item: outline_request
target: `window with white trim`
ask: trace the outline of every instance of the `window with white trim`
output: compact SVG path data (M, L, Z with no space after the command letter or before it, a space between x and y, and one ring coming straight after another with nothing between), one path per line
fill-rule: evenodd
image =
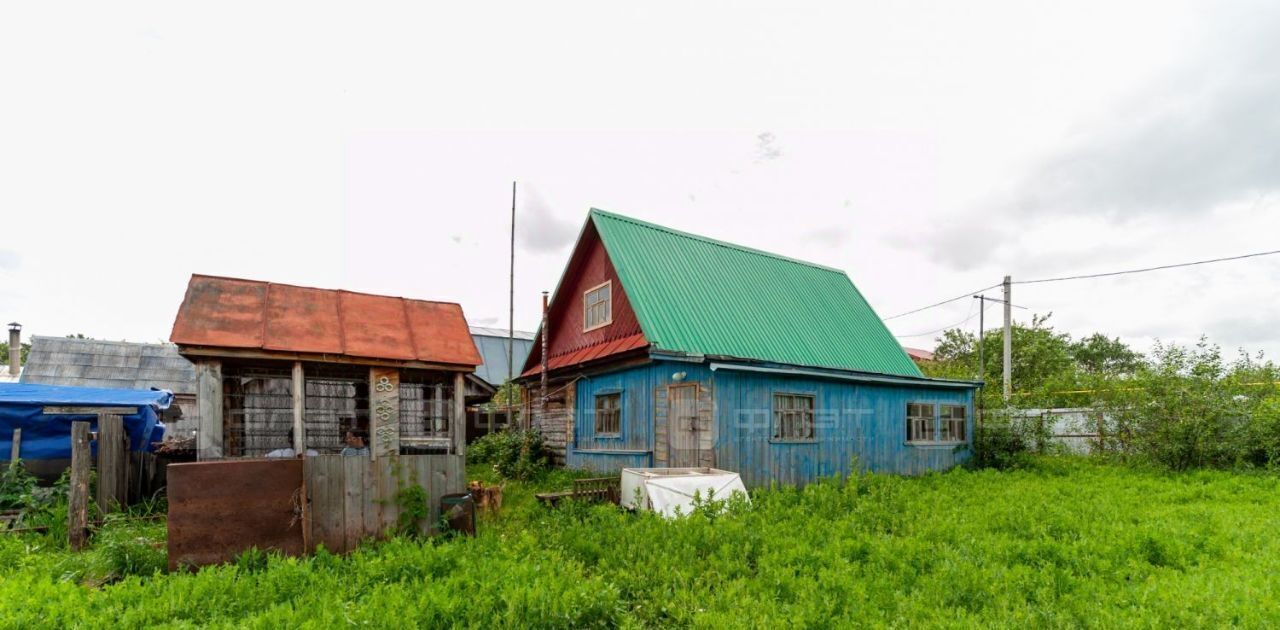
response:
M935 408L933 404L925 403L907 403L907 442L935 442Z
M595 432L597 436L616 435L620 434L621 400L621 393L598 394L595 398Z
M967 408L962 405L941 405L940 412L939 440L946 442L963 442L966 438L965 424Z
M611 323L611 280L587 290L584 294L584 332L605 326Z
M811 395L797 394L775 393L773 397L773 439L785 441L806 441L815 439L814 420L814 411L815 397Z

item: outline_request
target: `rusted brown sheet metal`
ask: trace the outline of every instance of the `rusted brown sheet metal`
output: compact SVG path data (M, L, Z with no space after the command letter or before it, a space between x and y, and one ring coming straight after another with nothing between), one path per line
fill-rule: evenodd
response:
M302 459L261 459L172 464L168 468L168 558L170 571L180 567L209 565L231 561L240 553L252 547L264 550L277 550L290 556L304 553L303 524L301 514L303 463Z
M430 356L442 357L434 361L466 365L478 365L483 362L466 322L461 306L452 303L405 300L405 307L414 340L416 354L423 360Z
M406 360L418 358L409 326L403 299L348 292L341 292L342 322L346 352L351 355ZM428 338L425 343L432 343Z
M176 319L170 341L181 345L232 348L249 348L292 353L331 354L360 358L424 362L474 367L482 361L472 339L460 306L452 303L433 302L245 280L193 275Z
M266 284L260 282L193 275L174 324L171 339L174 343L239 348L260 348L263 344L263 312L266 302Z
M270 283L266 315L264 349L294 352L344 354L343 335L340 323L338 291L334 291Z

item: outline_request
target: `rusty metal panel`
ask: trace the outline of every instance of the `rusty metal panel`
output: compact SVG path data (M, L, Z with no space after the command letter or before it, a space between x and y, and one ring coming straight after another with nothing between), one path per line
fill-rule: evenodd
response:
M480 365L482 359L467 325L461 306L453 303L406 300L405 307L417 357L425 361L469 365Z
M414 340L409 330L404 299L340 291L340 306L343 316L341 323L346 354L365 357L411 360L418 358L414 348ZM431 340L425 338L423 342L429 344Z
M342 333L339 317L339 292L279 284L270 284L265 326L264 349L298 352L339 354L343 352Z
M433 302L324 289L300 287L257 281L193 275L169 340L180 345L262 350L283 352L342 355L353 358L427 362L463 366L477 366L482 362L459 305L453 303Z
M262 459L173 464L167 468L169 508L168 513L168 557L170 570L187 566L200 566L231 561L240 553L252 547L264 550L276 550L291 556L305 552L301 511L304 462L300 459Z
M170 339L176 344L214 346L236 348L260 348L263 343L263 313L266 303L267 283L197 275L193 275L174 324Z

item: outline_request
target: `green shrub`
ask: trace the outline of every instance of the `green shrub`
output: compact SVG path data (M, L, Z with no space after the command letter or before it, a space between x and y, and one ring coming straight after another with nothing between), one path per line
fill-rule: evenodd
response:
M469 446L467 454L469 462L490 465L502 478L525 480L532 479L548 467L549 459L541 434L537 429L529 430L503 430L483 436Z
M1001 470L1017 467L1026 461L1031 454L1044 449L1048 439L1045 428L1038 418L1021 416L1016 413L988 413L980 429L975 431L974 440L974 453L969 466L976 468L991 468Z

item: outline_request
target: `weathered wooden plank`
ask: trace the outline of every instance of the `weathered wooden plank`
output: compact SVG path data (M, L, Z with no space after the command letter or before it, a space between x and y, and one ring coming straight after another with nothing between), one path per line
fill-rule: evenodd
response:
M87 537L88 516L87 512L91 463L91 453L89 441L90 428L88 422L72 422L72 447L71 470L69 490L68 529L68 537L70 548L74 551L79 551L85 544Z
M311 493L313 540L316 544L322 544L331 552L340 553L346 549L344 517L345 513L344 478L343 459L336 454L304 458L309 471L308 478Z
M377 471L377 495L375 503L375 507L379 515L379 523L378 534L384 535L395 527L399 515L398 492L398 472L401 465L399 461L399 455L393 454L376 461L375 467Z
M433 477L432 462L435 456L415 456L414 465L418 484L426 491L428 498L428 511L429 515L425 522L419 524L419 535L429 535L433 530L434 524L438 518L438 504L441 491L438 488Z
M137 407L86 406L47 406L43 408L43 413L47 415L78 415L95 416L103 414L130 415L135 415L139 412Z
M305 375L302 362L295 361L292 368L291 381L293 421L293 442L292 447L297 454L302 454L306 452L305 421Z
M363 489L368 460L362 457L341 457L340 461L343 469L344 516L343 521L344 543L343 551L351 551L355 549L361 539L364 528L364 519L363 514L364 504Z
M362 462L364 470L362 493L363 528L361 538L378 536L380 532L380 525L381 521L377 499L378 475L375 465L379 463L365 457L352 457Z
M371 420L370 433L371 442L369 446L371 457L375 460L398 453L400 448L399 371L393 368L371 367L369 380Z
M122 416L115 414L99 414L98 419L98 476L97 503L100 514L105 514L121 508L127 501L128 479L127 466L128 438L124 431Z
M22 428L15 428L13 434L11 444L10 462L17 462L20 458L21 454Z
M466 450L466 417L465 394L465 374L455 373L454 380L451 428L454 446L453 451L459 455L464 455Z
M196 361L195 367L197 386L197 456L200 461L220 459L224 456L223 449L224 440L223 425L223 398L221 361L214 359Z

